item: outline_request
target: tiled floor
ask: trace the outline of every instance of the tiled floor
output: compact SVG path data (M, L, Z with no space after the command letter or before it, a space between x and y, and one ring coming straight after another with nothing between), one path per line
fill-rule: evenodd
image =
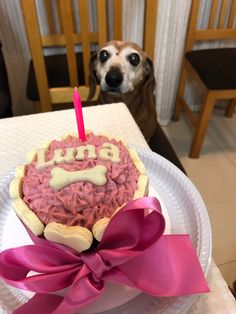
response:
M183 164L186 170L188 175L200 192L208 210L212 227L213 241L213 257L228 284L231 285L236 279L236 112L231 119L224 117L224 112L220 109L215 109L206 136L199 159L189 159L188 154L193 133L193 129L185 117L184 113L182 113L179 121L170 123L167 127L162 127L171 142Z

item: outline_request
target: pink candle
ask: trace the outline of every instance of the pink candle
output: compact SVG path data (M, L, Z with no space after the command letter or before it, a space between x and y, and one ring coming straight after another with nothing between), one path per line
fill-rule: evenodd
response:
M86 141L85 129L84 128L84 123L82 109L82 105L80 96L78 92L77 87L75 87L73 97L74 102L74 106L76 118L78 133L79 137L83 142Z

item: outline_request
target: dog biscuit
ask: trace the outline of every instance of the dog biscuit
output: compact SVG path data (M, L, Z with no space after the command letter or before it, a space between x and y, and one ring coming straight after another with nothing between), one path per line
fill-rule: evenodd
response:
M105 230L110 220L108 217L105 217L101 219L96 222L93 226L92 231L94 236L96 240L100 242L104 233Z
M78 134L74 132L70 132L72 133L65 133L61 138L61 140L65 140L70 136L74 138L78 138Z
M44 234L45 238L51 241L65 245L79 252L82 252L90 248L91 245L93 241L93 236L91 232L86 228L79 226L68 226L58 223L54 222L50 222L46 227L44 231Z
M20 165L16 167L15 172L15 177L18 178L23 178L26 172L26 165L24 164L25 165Z
M17 198L13 200L12 205L17 215L21 220L33 233L33 234L37 236L42 234L44 230L44 226L43 224L35 214L29 208L21 198Z
M148 176L144 174L143 174L139 176L138 183L138 189L135 191L133 199L135 199L148 195L148 191L149 181Z
M27 158L27 163L29 164L34 161L35 161L37 157L37 153L36 150L32 150L28 152L27 156L26 160Z
M134 149L130 148L129 149L129 153L132 160L136 167L140 173L140 174L144 174L146 173L145 168L143 163L140 159L137 153Z
M41 148L46 148L47 150L52 142L51 140L47 140L49 141L45 141L42 145Z
M9 189L9 193L12 199L19 198L22 196L22 191L23 179L21 178L16 178L11 181Z

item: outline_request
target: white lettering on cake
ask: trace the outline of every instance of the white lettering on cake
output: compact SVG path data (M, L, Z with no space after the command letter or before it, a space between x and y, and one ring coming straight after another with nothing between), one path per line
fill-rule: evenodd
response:
M107 181L106 175L107 169L105 166L101 165L96 165L95 167L83 170L73 171L67 171L62 168L58 167L54 167L51 171L51 178L49 182L50 187L54 190L59 190L73 183L84 181L89 182L98 186L105 185Z
M113 144L109 143L105 143L101 146L103 147L99 152L98 154L101 159L104 160L109 160L113 162L120 162L119 152L119 148Z
M46 148L42 148L42 149L37 150L37 163L36 168L38 169L42 169L47 166L50 166L55 164L55 160L53 159L49 161L46 161L45 158L46 150L47 150Z
M63 153L63 149L58 149L54 151L54 155L53 159L55 162L57 164L66 162L67 163L71 163L75 160L75 156L74 158L76 152L75 148L68 148L66 149L65 150L65 154Z
M77 152L76 157L74 157L78 160L84 160L85 158L85 151L87 151L88 157L89 158L93 158L94 160L97 156L95 150L95 146L93 145L87 145L85 146L80 146L76 148Z
M48 166L51 166L56 164L65 163L71 163L77 160L83 160L86 158L85 153L86 151L88 158L96 159L98 157L103 160L114 162L120 162L120 152L119 147L113 144L109 143L104 143L97 156L96 151L94 145L86 145L72 148L72 147L61 149L56 149L54 152L54 157L50 160L46 161L46 153L47 149L43 148L36 151L37 161L36 168L40 170Z

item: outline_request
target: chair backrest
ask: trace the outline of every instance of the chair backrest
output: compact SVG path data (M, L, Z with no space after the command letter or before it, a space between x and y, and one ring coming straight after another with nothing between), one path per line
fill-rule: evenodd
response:
M208 5L211 1L211 5L209 15L204 28L198 29L198 20L202 3L200 0L193 0L191 10L188 29L188 34L187 34L185 50L186 52L192 50L193 46L196 41L201 42L206 41L236 39L236 0L214 0L208 1Z
M90 24L90 8L89 1L79 0L72 2L72 0L56 0L56 6L49 0L44 0L43 4L47 22L49 34L41 34L39 25L38 12L35 0L21 0L21 4L25 25L27 35L35 72L36 80L38 83L38 90L40 97L41 111L50 111L52 103L66 103L71 102L73 90L74 86L78 86L78 76L76 63L75 46L80 44L82 49L85 86L79 86L79 90L82 100L86 100L89 92L88 82L89 72L89 64L91 53L91 44L95 44L101 46L110 39L108 36L108 9L106 0L96 0L97 31L92 31ZM65 47L67 59L70 82L70 86L57 88L49 88L48 83L43 52L43 48L49 48L52 47ZM149 34L155 34L157 4L157 0L146 0L145 9L144 48L152 59L154 52L154 44L155 36ZM122 0L113 0L113 39L122 40ZM54 22L55 14L59 23L60 29L60 33L56 32L55 21ZM76 15L79 16L80 31L77 31L76 22ZM99 90L98 87L95 97L97 97Z

